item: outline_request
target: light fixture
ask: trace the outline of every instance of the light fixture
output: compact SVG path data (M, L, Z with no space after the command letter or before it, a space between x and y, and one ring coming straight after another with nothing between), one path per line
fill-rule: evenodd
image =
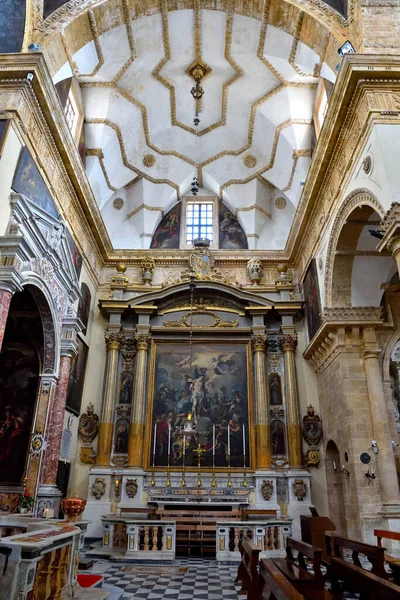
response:
M338 48L338 53L341 58L343 58L344 55L348 53L354 53L356 52L353 46L349 40L347 40L342 46Z

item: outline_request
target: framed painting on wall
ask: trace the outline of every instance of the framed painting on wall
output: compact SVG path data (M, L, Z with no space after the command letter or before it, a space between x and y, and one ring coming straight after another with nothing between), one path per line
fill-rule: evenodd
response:
M40 208L57 219L59 215L48 189L29 151L27 147L24 147L21 152L12 184L12 188L15 192L23 194L25 196Z
M91 294L89 288L86 283L82 282L81 287L81 296L79 301L77 313L77 317L82 321L83 325L82 334L86 336L90 312L91 298Z
M309 339L311 341L321 324L321 304L317 268L315 259L312 259L303 282L303 287Z
M232 468L243 468L245 449L246 465L250 467L251 433L248 426L251 421L251 381L249 361L249 347L247 343L193 343L192 384L190 380L189 347L187 343L161 342L152 344L149 398L151 407L147 429L149 436L147 447L149 463L155 450L155 467L163 467L167 465L169 446L171 467L181 467L183 462L183 452L185 452L185 464L188 468L197 466L199 443L201 451L201 467L212 467L213 450L215 454L215 466L227 470L229 449ZM188 422L192 428L192 434L188 433Z
M77 337L78 347L78 353L73 358L69 377L66 404L66 410L78 416L80 414L84 382L89 348L85 342L79 337Z

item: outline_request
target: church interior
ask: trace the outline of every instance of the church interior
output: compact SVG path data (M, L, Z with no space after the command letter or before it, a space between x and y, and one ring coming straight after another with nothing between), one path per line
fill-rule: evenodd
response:
M5 600L134 599L281 600L400 599L400 2L380 0L2 0L0 8L0 598Z

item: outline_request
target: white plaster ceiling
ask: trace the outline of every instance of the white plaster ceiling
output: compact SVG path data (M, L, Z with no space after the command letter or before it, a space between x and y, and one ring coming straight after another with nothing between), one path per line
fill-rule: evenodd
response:
M199 178L203 187L221 197L237 216L249 238L249 248L278 249L284 247L293 217L310 164L311 122L318 78L321 74L333 82L334 74L313 50L283 30L249 17L216 10L182 10L138 18L129 24L109 29L69 56L81 88L86 124L87 173L111 239L115 248L148 247L153 233L162 216L188 191L195 172L195 140L193 121L195 102L189 93L195 81L184 71L196 58L196 30L200 57L212 70L202 83L205 92L201 106L198 145ZM275 198L284 196L287 208L275 210ZM256 165L247 167L243 158L249 155L255 157ZM112 207L115 197L125 201L122 210ZM64 65L54 79L68 76L68 66ZM154 165L146 166L145 156L151 154L155 160ZM321 25L321 37L328 35Z

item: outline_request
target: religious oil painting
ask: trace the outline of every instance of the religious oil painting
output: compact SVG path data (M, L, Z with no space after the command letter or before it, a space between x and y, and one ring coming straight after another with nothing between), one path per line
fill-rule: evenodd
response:
M232 250L239 249L248 249L248 245L247 238L238 220L228 208L221 202L219 205L219 248Z
M274 406L278 406L283 404L282 390L282 383L280 375L277 373L271 373L268 378L269 382L269 387L270 405Z
M0 53L9 53L20 52L22 49L24 35L26 11L26 0L1 0L0 5Z
M26 458L38 387L40 366L39 355L34 345L29 343L14 341L4 342L0 358L0 484L20 484L23 478Z
M114 454L124 454L128 453L129 426L129 422L127 418L122 417L117 420L115 427L114 442Z
M58 213L48 189L37 167L36 166L28 149L24 147L21 153L12 184L12 188L15 192L23 194L25 196L40 208L48 213L53 217L58 218Z
M86 336L89 318L91 301L91 294L89 288L86 283L83 282L81 285L81 296L79 301L77 313L77 317L82 321L83 325L82 334Z
M78 279L79 279L82 267L83 261L82 256L71 234L67 228L66 230L66 236L69 248L71 252L72 261L75 268L76 274Z
M310 342L321 325L321 305L317 269L316 262L313 258L308 269L304 281L303 286L309 338Z
M159 224L152 239L151 246L152 249L178 249L180 242L180 231L181 209L181 204L179 203L170 210L164 217Z
M285 447L286 449L285 440L285 426L282 420L274 420L271 424L271 435L272 455L281 455L285 454Z
M81 405L86 368L88 352L89 348L82 339L78 337L77 339L78 343L78 354L73 357L68 384L68 388L66 404L66 409L76 415L80 414Z
M169 452L171 466L182 466L184 454L186 467L197 467L200 452L201 467L211 467L214 459L216 468L227 468L229 454L232 467L243 468L244 458L249 467L249 402L247 360L248 344L208 344L194 343L192 349L192 372L190 372L190 352L188 343L158 343L153 349L154 386L150 394L153 400L151 445L150 450L150 461L155 456L155 466L166 466Z
M133 385L133 374L130 372L122 372L120 378L119 401L120 404L130 404L132 399Z

